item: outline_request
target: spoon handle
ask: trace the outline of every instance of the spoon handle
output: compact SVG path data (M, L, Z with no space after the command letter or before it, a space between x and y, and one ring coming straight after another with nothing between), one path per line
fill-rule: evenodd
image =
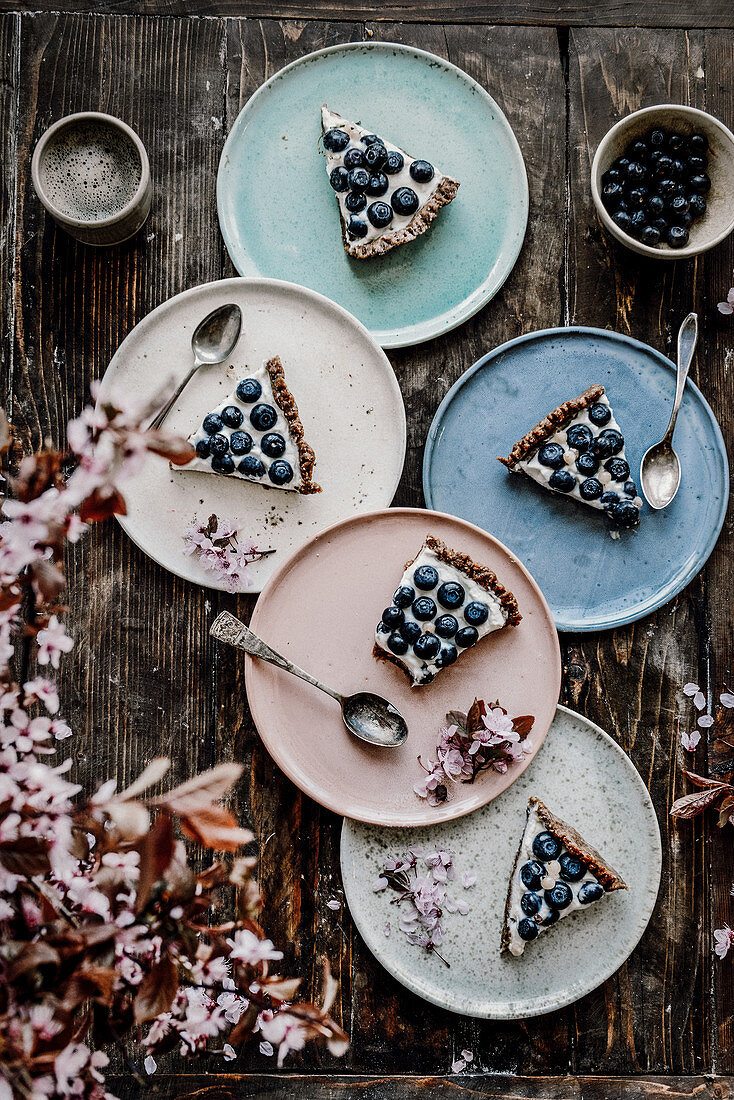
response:
M220 613L211 626L210 634L218 640L242 649L250 655L271 663L325 692L341 704L344 697L331 689L279 654L270 647L243 623L227 611Z
M681 325L678 333L677 350L677 368L676 391L670 421L664 437L664 442L671 442L688 375L693 359L698 337L698 322L696 312L688 313Z
M189 371L180 383L168 401L150 423L147 430L159 428L167 416L174 404L189 382L201 364L199 360L195 360L193 365Z

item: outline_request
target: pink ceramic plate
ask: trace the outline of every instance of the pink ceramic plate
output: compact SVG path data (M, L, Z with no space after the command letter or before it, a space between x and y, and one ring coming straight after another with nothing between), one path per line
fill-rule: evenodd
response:
M392 509L355 517L326 529L286 560L267 583L257 603L251 626L267 643L329 685L346 694L370 689L392 701L408 721L409 739L400 749L375 749L353 738L343 726L338 705L324 694L271 665L247 657L246 686L253 717L265 746L285 773L301 790L335 813L378 825L413 826L456 818L475 810L506 790L524 771L542 744L554 716L560 688L561 663L558 639L549 608L533 578L505 546L472 524L441 513L415 509ZM499 580L515 593L523 618L521 624L485 638L427 686L412 690L400 669L372 657L374 628L399 581L407 561L414 557L428 532L496 571ZM533 751L504 775L486 772L473 784L452 785L449 801L436 808L414 794L413 786L424 775L416 757L432 755L448 709L468 710L476 695L488 702L498 699L511 715L534 714Z

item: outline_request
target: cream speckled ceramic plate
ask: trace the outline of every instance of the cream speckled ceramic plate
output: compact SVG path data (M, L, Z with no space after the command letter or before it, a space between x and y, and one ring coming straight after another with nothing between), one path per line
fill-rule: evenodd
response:
M543 747L523 775L499 797L469 816L427 828L394 830L344 820L341 843L341 867L347 903L358 930L377 959L399 981L422 998L447 1009L479 1018L513 1019L542 1014L570 1004L600 985L626 961L644 932L654 908L660 881L662 855L659 827L649 794L632 762L613 739L587 719L560 705ZM524 824L527 799L532 793L542 798L553 812L578 828L623 876L630 890L611 893L588 911L570 916L530 945L519 959L498 955L507 885ZM373 892L372 885L387 857L402 854L410 844L422 844L429 852L440 846L454 850L459 878L463 871L475 871L478 882L470 890L454 889L471 906L468 915L448 914L445 919L443 953L451 965L450 969L420 948L410 945L398 928L398 906L390 904L394 891ZM391 935L384 936L385 922L391 922Z

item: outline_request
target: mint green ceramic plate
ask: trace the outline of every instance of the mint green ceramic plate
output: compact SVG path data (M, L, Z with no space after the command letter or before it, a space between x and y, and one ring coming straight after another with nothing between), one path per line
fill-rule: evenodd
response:
M485 90L460 69L425 51L389 43L350 43L312 53L278 72L252 96L237 118L223 150L217 181L218 215L223 236L234 265L242 275L284 279L319 291L356 315L384 348L412 345L446 332L473 315L492 298L509 274L520 251L527 223L528 187L521 150L505 116ZM361 122L414 155L428 159L462 183L456 199L440 213L430 230L416 241L370 261L350 260L343 251L337 206L326 175L324 157L319 153L320 109L324 102L344 116Z

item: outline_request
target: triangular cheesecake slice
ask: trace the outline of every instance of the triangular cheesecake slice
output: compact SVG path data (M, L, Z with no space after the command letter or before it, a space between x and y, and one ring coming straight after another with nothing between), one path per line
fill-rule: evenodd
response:
M528 801L526 826L516 857L508 889L500 950L519 957L527 944L552 927L559 919L588 908L610 891L628 888L622 878L579 834L574 828L554 816L539 798L532 796Z
M463 652L491 633L510 625L517 625L521 619L516 599L499 581L490 569L473 561L468 555L454 551L432 535L427 535L419 553L407 566L389 606L383 612L375 633L374 657L393 663L408 676L414 688L430 683L441 669L453 664Z
M441 207L451 202L456 195L460 183L442 173L427 160L414 158L387 140L340 116L324 105L322 109L322 144L326 157L328 179L337 199L341 217L343 242L347 255L360 259L381 255L395 247L413 240L428 229Z
M305 440L304 430L296 403L287 385L281 360L276 356L240 380L233 393L204 417L201 424L187 439L195 446L196 458L177 470L215 473L258 483L267 488L275 488L309 494L320 492L322 488L313 481L315 453Z
M547 489L608 513L618 527L638 526L641 503L626 457L624 439L602 386L594 383L578 397L566 402L552 411L514 445L508 457L498 459L512 471L523 474Z

